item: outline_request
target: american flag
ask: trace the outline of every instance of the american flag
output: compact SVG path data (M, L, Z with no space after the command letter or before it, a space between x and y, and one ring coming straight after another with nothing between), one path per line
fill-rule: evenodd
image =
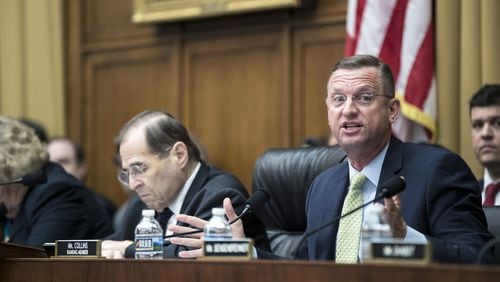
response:
M347 34L345 52L346 57L356 54L369 54L377 56L392 68L396 84L396 94L402 105L402 114L393 126L393 133L403 140L417 142L434 140L436 136L436 86L434 66L434 33L433 0L349 0L347 15Z

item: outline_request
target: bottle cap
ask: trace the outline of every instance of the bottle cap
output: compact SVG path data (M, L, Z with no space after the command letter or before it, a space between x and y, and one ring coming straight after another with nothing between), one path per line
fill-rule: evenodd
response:
M212 208L212 215L219 216L224 216L225 214L225 212L223 208Z
M142 216L154 216L155 212L153 209L143 209L142 212Z

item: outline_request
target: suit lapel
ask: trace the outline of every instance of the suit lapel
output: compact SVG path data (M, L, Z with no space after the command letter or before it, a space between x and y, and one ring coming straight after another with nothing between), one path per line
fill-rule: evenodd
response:
M204 185L207 179L210 172L210 167L208 166L203 162L201 162L200 168L191 185L182 204L180 213L184 213L184 212L189 204L197 193Z
M344 161L338 171L333 172L332 182L321 196L324 204L317 205L322 207L318 224L317 226L330 222L341 215L343 203L347 190L349 182L349 174L348 163ZM312 240L316 246L316 253L315 257L319 259L334 259L336 240L336 236L338 229L338 220L322 231L318 232L317 237Z
M404 149L403 142L398 139L394 137L391 137L390 143L384 160L381 173L377 187L377 195L380 191L381 184L385 183L389 178L393 176L398 174L403 168L404 154ZM379 202L383 202L383 198Z

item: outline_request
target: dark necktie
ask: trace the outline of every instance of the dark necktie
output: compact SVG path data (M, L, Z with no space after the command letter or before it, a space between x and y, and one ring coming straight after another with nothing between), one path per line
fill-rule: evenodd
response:
M156 213L156 218L163 230L163 232L165 232L167 227L167 224L173 213L169 208L165 208L161 213Z
M485 196L485 200L483 204L483 206L494 206L495 204L495 198L497 194L500 190L500 182L496 183L492 183L490 184L486 187Z

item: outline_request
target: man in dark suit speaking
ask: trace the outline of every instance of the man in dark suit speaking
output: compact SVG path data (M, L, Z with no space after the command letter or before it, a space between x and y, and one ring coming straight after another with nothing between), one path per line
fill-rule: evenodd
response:
M478 184L470 169L460 157L446 150L434 146L405 143L392 136L392 125L400 115L400 103L395 97L393 76L388 66L375 57L366 55L358 55L341 60L334 68L327 85L327 96L326 101L329 125L333 134L348 157L348 161L335 165L318 176L311 185L306 202L307 232L316 228L349 211L352 207L372 200L381 184L394 175L403 176L406 180L406 189L401 193L384 201L384 212L389 222L394 237L419 242L430 242L432 246L433 260L440 262L473 263L485 242L493 238L487 231L485 218L481 205ZM360 232L362 222L366 217L361 210L306 238L302 258L328 260L334 260L339 263L355 263L359 261L361 237ZM230 219L236 217L228 200L224 201L226 212ZM233 237L243 237L238 225L233 225ZM191 218L186 220L199 228L204 222ZM200 255L200 250L180 254L187 257ZM258 257L268 258L273 256L258 250ZM484 256L487 263L492 263L492 252ZM176 242L183 242L180 237Z
M169 114L161 111L145 111L136 116L123 126L116 140L122 170L118 173L118 180L136 192L143 204L135 200L136 204L142 204L144 208L150 208L156 210L156 216L165 232L168 226L178 224L175 215L182 213L205 219L211 218L211 208L221 206L223 198L230 197L237 208L243 209L248 194L241 182L234 176L205 163L200 156L200 151L189 135L182 123ZM102 243L103 255L109 258L133 257L133 245L129 238L123 238L121 229L115 234ZM255 240L256 245L269 250L269 245L263 224L254 214L243 219L248 236ZM175 258L180 251L187 250L182 244L171 244L164 248L164 258Z

